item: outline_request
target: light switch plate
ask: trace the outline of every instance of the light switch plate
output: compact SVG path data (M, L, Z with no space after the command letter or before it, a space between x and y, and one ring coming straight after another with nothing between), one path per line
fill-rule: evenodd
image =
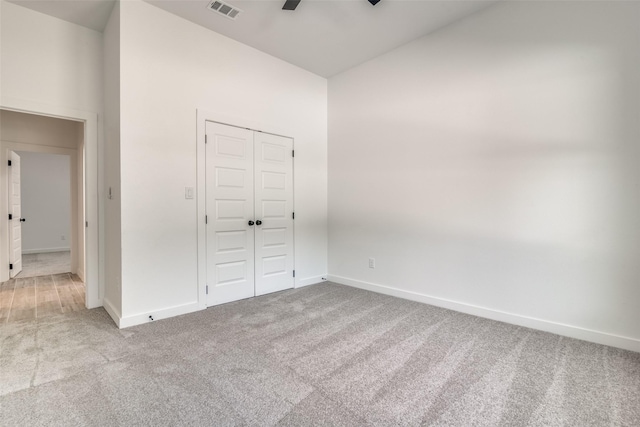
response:
M192 187L185 187L185 199L194 199L194 188Z

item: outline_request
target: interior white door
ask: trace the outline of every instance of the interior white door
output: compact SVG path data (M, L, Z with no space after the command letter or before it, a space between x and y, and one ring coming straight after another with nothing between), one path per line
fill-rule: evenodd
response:
M206 122L206 197L207 233L206 243L207 273L207 305L215 305L294 287L293 188L293 139L211 122Z
M256 218L255 241L255 295L261 295L294 287L293 270L294 266L293 211L293 139L264 133L255 133L255 200Z
M12 278L22 271L22 265L21 228L22 224L21 211L20 167L20 156L11 150L10 155L11 166L9 168L8 186L9 184L9 214L11 219L9 221L10 237L10 252L9 256L10 270L10 277Z
M245 129L208 122L206 126L207 141L205 150L206 154L207 270L207 305L216 305L254 296L254 226L248 223L254 220L254 189L253 132Z

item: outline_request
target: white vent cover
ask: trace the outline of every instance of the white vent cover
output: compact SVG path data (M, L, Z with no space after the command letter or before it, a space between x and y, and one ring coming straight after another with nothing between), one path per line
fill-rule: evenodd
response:
M235 20L242 10L230 5L227 3L220 0L214 0L209 3L207 7L211 10L217 13L225 16L228 18Z

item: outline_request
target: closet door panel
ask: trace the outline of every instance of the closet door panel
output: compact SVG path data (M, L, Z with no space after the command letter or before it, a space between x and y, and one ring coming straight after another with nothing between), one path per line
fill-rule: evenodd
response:
M207 254L207 305L216 305L254 296L255 257L254 236L254 226L249 226L249 221L254 219L254 151L253 131L211 122L207 122L206 165Z
M256 295L261 295L294 287L293 268L294 264L293 229L293 159L292 155L293 139L264 133L255 133L255 197L256 219L261 222L255 229L255 281Z

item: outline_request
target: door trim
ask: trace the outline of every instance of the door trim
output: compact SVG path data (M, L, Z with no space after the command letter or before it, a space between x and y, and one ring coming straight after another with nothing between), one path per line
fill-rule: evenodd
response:
M97 113L72 109L66 107L44 104L28 100L6 97L1 97L0 102L0 109L76 121L84 123L84 154L83 158L85 171L84 178L85 185L84 194L84 216L89 225L84 231L85 273L86 295L85 303L88 309L103 306L104 286L104 270L103 253L99 249L104 236L104 225L100 221L98 196L103 193L99 190L98 154L99 126ZM8 276L8 248L0 247L0 281L4 281ZM0 214L6 219L1 221L0 232L1 237L8 236L8 206L6 201L0 205ZM6 176L7 160L7 151L4 143L0 141L0 173Z
M294 134L280 127L251 120L228 115L204 109L196 109L196 192L197 210L196 214L197 226L197 254L198 308L203 309L207 308L206 282L207 278L206 271L207 259L206 248L206 226L205 222L206 210L206 160L205 145L206 125L207 121L235 127L292 138L294 150L296 138ZM296 229L294 220L293 229L293 255L294 269L296 264ZM293 208L295 212L295 161L294 157L293 168ZM298 277L294 281L294 288L298 288Z

